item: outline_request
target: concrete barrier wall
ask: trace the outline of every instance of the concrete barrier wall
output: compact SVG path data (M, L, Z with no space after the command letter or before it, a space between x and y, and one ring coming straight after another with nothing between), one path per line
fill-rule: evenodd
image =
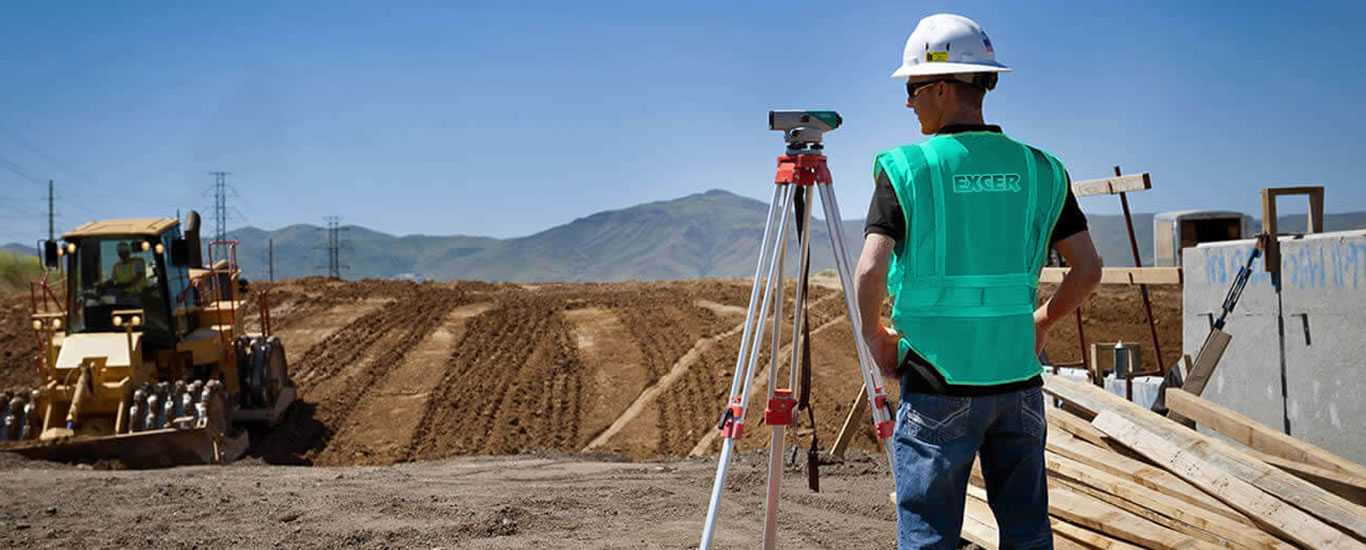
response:
M1259 257L1252 276L1225 329L1234 338L1205 390L1204 397L1284 432L1287 422L1290 434L1362 464L1366 461L1366 307L1366 230L1281 238L1282 290L1278 297ZM1195 358L1205 339L1233 280L1253 249L1254 240L1205 244L1184 250L1183 351ZM1282 356L1286 383L1282 387Z

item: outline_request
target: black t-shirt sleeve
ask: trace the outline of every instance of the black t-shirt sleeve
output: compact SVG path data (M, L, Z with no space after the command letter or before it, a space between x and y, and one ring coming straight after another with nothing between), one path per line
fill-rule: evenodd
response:
M1067 178L1068 191L1063 208L1053 229L1050 240L1050 245L1078 233L1088 230L1088 222L1078 203L1077 199L1071 189L1070 174Z
M875 233L887 236L898 242L904 238L905 232L905 218L900 204L889 178L879 166L875 174L875 187L866 218L864 236Z

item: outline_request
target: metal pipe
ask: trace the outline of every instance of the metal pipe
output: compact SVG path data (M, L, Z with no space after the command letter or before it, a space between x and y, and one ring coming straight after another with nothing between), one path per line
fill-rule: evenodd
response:
M1139 287L1156 358L1156 365L1165 372L1158 335L1152 311L1148 289L1146 283L1140 283ZM1126 195L1123 191L1119 194L1135 266L1137 269L1142 267L1141 259ZM1115 176L1121 176L1121 168L1115 165L1114 170Z

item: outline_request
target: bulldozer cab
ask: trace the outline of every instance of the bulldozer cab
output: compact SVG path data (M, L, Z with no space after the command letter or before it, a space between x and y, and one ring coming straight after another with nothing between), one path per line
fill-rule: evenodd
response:
M172 313L176 303L185 300L189 277L186 266L174 266L170 256L172 242L180 237L179 227L174 225L156 235L95 235L67 238L66 248L69 258L67 283L70 300L68 334L107 332L124 332L116 323L114 311L142 310L141 329L144 344L148 350L173 348L187 327L181 327Z

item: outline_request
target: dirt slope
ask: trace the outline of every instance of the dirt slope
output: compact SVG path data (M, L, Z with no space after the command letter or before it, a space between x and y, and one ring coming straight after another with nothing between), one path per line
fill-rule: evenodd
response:
M641 283L516 285L479 283L346 282L313 278L268 284L272 327L285 343L292 375L301 388L302 402L290 410L285 423L269 434L257 434L254 455L274 464L373 465L471 455L513 454L534 451L617 453L636 460L715 451L715 424L729 390L750 292L748 280L705 280ZM823 448L831 444L861 383L842 296L834 289L812 286L811 330L816 434ZM1137 288L1106 287L1084 308L1088 341L1138 341L1152 354ZM32 384L31 359L38 347L28 326L26 294L0 297L0 388ZM1174 289L1152 290L1166 364L1176 361L1180 350L1180 293ZM767 354L759 355L741 450L767 446L769 431L761 422L767 387ZM1055 362L1078 358L1074 322L1060 323L1046 349ZM855 448L877 451L876 441L866 429L854 441ZM805 413L798 422L801 446L808 446L812 432ZM784 311L790 320L794 284L788 282ZM250 330L259 325L254 302L246 313ZM779 371L779 387L787 387L787 370ZM785 336L781 360L791 351Z

